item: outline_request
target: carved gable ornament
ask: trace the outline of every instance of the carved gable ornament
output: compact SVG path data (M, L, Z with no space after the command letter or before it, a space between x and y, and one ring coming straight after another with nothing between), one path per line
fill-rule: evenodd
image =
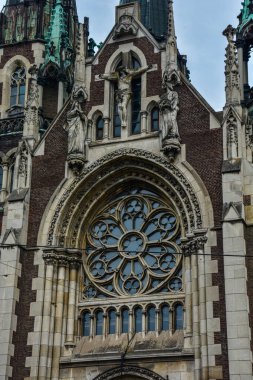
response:
M134 378L150 380L164 380L164 378L150 370L144 368L128 366L123 366L115 368L114 368L105 372L97 377L93 380L105 380L118 379L122 377L123 376L133 376Z
M138 29L136 25L134 23L134 18L131 16L127 14L125 14L120 17L119 22L115 29L113 39L115 39L126 36L133 35L131 36L136 36L138 31Z

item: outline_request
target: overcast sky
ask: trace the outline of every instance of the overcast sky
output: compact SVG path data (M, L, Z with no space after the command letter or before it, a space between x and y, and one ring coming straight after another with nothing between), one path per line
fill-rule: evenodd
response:
M230 22L233 26L237 26L237 17L241 8L241 0L174 0L175 14L175 21L178 40L178 46L181 53L188 55L188 66L191 72L191 79L192 83L197 89L216 110L221 110L224 104L224 56L226 44L226 39L222 36L222 32ZM104 40L110 31L114 24L115 16L115 7L119 2L119 0L77 0L77 3L80 22L84 16L90 17L90 35L97 43ZM0 0L0 5L6 4L4 0Z

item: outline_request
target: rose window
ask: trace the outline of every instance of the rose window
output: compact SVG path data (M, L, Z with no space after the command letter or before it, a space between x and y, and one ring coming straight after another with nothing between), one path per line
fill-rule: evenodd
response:
M91 223L86 238L86 249L87 255L84 260L88 280L85 293L88 298L95 297L97 293L104 296L116 296L120 295L129 296L154 293L158 291L167 292L177 292L182 291L180 241L180 224L176 215L157 194L141 189L134 189L117 196Z

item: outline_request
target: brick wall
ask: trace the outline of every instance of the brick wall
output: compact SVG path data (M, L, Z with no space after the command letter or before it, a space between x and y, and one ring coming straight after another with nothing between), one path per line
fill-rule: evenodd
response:
M34 157L33 161L32 170L31 196L28 235L28 245L36 245L38 232L41 220L46 207L56 188L64 178L65 174L65 162L67 154L67 133L62 127L65 122L65 115L62 116L55 125L46 138L45 149L45 155Z
M25 364L26 358L32 356L32 346L27 346L26 344L28 336L28 333L34 330L34 317L29 316L31 303L36 301L36 291L32 291L32 280L38 276L38 272L37 267L34 266L34 252L21 249L20 256L20 262L22 266L22 273L18 280L18 287L20 291L19 298L19 302L16 303L15 315L17 316L17 325L16 332L13 333L13 338L12 342L14 346L14 355L11 359L10 364L13 368L12 380L22 380L27 377L29 377L30 372L29 368L25 368Z
M34 57L34 53L32 49L32 43L28 42L24 42L19 44L11 45L4 47L3 52L3 56L2 54L0 65L0 69L2 69L8 61L16 55L20 55L23 56L28 59L31 64L35 63Z
M43 92L43 112L45 117L48 118L53 119L56 115L57 111L58 97L58 82L57 84L55 81L54 86L48 86L44 87Z

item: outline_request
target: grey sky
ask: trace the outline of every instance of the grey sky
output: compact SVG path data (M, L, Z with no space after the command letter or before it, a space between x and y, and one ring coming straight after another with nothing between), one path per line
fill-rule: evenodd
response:
M175 19L178 41L178 46L181 53L188 55L188 65L191 72L191 77L192 83L197 89L216 110L222 109L224 102L224 57L226 42L225 38L222 36L222 32L229 23L237 27L237 21L236 17L239 13L241 6L241 0L174 0L175 14ZM90 36L94 38L96 42L104 41L114 24L115 12L115 7L119 2L119 0L77 0L79 16L79 20L82 21L84 16L90 17ZM0 0L0 5L6 4L4 0ZM253 72L253 64L251 67Z

